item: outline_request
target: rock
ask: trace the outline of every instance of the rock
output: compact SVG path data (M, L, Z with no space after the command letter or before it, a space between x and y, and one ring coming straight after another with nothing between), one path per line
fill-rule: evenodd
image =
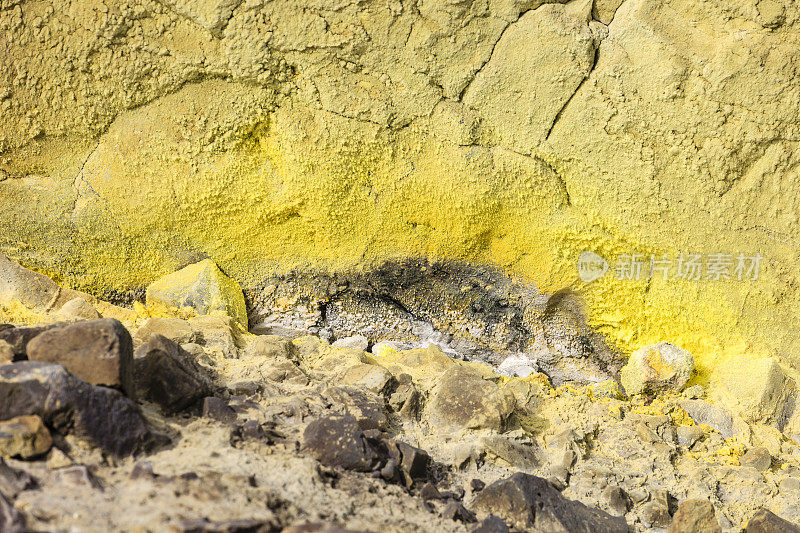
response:
M501 375L510 376L516 376L522 378L526 378L531 374L537 372L537 368L535 363L523 354L512 354L505 358L497 368L496 372Z
M524 473L516 473L509 477L490 484L475 497L471 506L480 513L497 515L507 522L522 530L581 532L589 533L597 531L627 533L628 527L624 519L612 516L602 511L590 508L579 502L566 499L551 485L545 479Z
M419 495L423 500L440 500L444 499L444 498L438 489L434 484L430 483L425 483L420 490Z
M247 345L243 351L242 358L249 358L256 357L272 359L281 358L296 359L298 350L295 344L288 338L275 335L256 335Z
M52 439L49 432L38 415L24 415L0 422L0 453L6 456L17 457L24 459L34 458L46 454L52 446Z
M27 359L27 347L30 341L43 332L48 330L65 326L67 324L63 322L54 323L32 326L7 328L0 331L0 340L4 341L10 345L14 354L14 360L22 360Z
M27 352L29 360L62 365L71 373L87 383L118 388L130 397L135 397L132 370L133 349L131 337L126 328L116 319L100 319L81 322L45 331L36 336L28 343Z
M739 459L741 466L750 466L761 472L768 470L771 466L772 462L772 456L766 448L762 447L752 447L743 455Z
M135 365L137 395L141 398L158 404L165 414L171 415L185 409L211 393L211 382L204 369L186 352L174 342L158 334L153 334L149 342L138 350Z
M58 312L58 314L66 319L94 320L101 318L100 314L91 304L81 297L77 297L65 303Z
M347 369L344 373L342 380L343 384L363 388L372 392L380 394L388 393L392 388L392 386L395 381L391 373L382 367L375 365L363 363L359 363Z
M483 429L500 430L509 414L513 411L515 402L512 395L506 393L495 383L482 378L479 374L458 366L444 376L432 392L425 410L428 421L435 430L445 432L463 429Z
M432 462L430 456L423 450L400 441L392 441L386 443L390 460L393 460L397 466L397 471L401 482L408 488L412 487L415 482L429 478L428 477Z
M58 482L69 486L78 487L84 487L97 489L101 489L102 485L86 465L74 465L59 469L54 472L54 479Z
M800 492L800 479L793 477L783 478L779 483L778 488L781 493L792 494L794 497L794 493Z
M236 413L222 398L214 397L206 397L203 401L203 406L202 413L204 417L210 418L226 423L235 421L237 417Z
M688 381L694 367L694 357L690 352L667 342L662 342L657 344L645 346L632 353L627 364L622 368L620 377L622 385L629 396L641 394L655 394L662 391L669 390L680 391Z
M9 343L4 340L0 340L0 366L6 364L12 363L14 361L15 355L13 348Z
M624 398L623 392L619 385L616 381L610 379L588 385L588 389L594 398L604 398L620 400Z
M464 507L459 501L450 501L441 512L443 518L457 521L465 523L473 523L477 521L475 515Z
M217 315L203 315L188 319L189 324L198 335L198 343L204 347L204 351L213 357L220 358L234 358L238 356L237 331L240 327L233 318L227 316Z
M533 469L541 463L537 448L534 444L528 443L515 442L503 436L483 436L479 442L480 446L489 458L502 461L504 463L514 468L525 470Z
M201 336L191 325L188 321L177 318L151 317L146 320L133 336L134 342L136 346L146 343L154 333L159 334L179 344L197 343Z
M119 457L146 450L156 441L149 430L136 404L116 390L88 384L68 373L62 366L32 361L22 361L14 364L0 367L0 410L7 418L35 414L42 418L48 427L61 434L72 433L89 440L105 452Z
M665 528L669 526L672 519L669 507L669 495L666 491L658 490L653 492L651 501L645 504L642 510L642 521L646 526L656 528Z
M761 508L756 513L747 523L742 533L800 533L800 527L781 518L765 508Z
M329 387L323 392L329 401L343 413L354 418L362 430L379 429L384 429L388 426L389 420L385 408L385 401L383 397L365 390L352 387Z
M213 261L206 259L161 278L148 287L146 293L146 304L148 309L156 313L188 307L193 309L200 315L222 313L235 319L243 328L247 329L248 322L246 306L242 291L238 283L223 274Z
M349 470L364 471L372 471L379 462L378 452L367 440L353 417L328 416L311 422L304 431L304 444L309 453L326 466L344 468Z
M719 524L716 518L714 506L708 500L687 500L680 503L669 527L668 533L722 533L722 529Z
M26 490L31 490L39 487L38 481L25 471L10 466L1 456L0 458L0 494L5 495L10 498L16 498L18 494ZM0 531L4 530L0 526Z
M677 441L679 445L689 448L693 446L704 434L703 430L698 425L693 425L691 426L681 426L677 428L676 427Z
M170 532L181 533L258 533L279 530L278 525L269 520L247 519L241 519L218 522L212 522L204 518L182 521L181 523L170 528ZM312 530L315 531L330 531L330 533L340 533L344 531L335 528L330 530ZM292 528L287 528L282 530L284 533Z
M624 490L617 486L609 485L602 492L601 496L606 508L608 508L613 516L624 516L628 511L630 507L630 500Z
M356 335L354 336L346 337L339 339L332 343L333 347L357 350L366 352L370 343L367 338L361 335Z
M720 383L723 389L722 399L729 408L750 423L762 423L770 425L781 425L789 415L788 410L793 406L789 399L796 389L795 382L785 375L776 358L751 359L743 357L738 357L721 366L719 374Z
M46 463L48 469L53 470L65 467L70 466L74 463L64 452L57 448L53 447L48 455Z
M733 418L724 408L711 404L704 400L683 400L678 403L698 425L706 424L717 431L726 439L733 437L737 434L737 429Z
M473 492L479 492L485 488L486 484L482 480L478 479L472 479L470 482L470 486Z
M8 499L5 495L0 494L0 530L4 533L23 533L26 531L25 524L25 519L21 512L14 508L13 502Z
M509 529L505 522L501 518L491 515L484 519L477 525L470 530L470 533L508 533Z

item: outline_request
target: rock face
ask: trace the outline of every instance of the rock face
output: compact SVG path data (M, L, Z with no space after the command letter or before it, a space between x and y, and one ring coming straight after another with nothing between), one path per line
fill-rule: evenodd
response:
M120 388L127 396L134 397L133 370L133 348L131 336L127 330L117 319L101 319L81 322L71 325L42 332L30 341L27 346L27 355L29 360L62 365L72 374L88 383Z
M627 533L628 527L624 519L615 517L598 510L589 508L578 502L567 500L546 480L529 474L517 473L508 478L496 482L483 489L474 500L472 506L479 512L498 515L509 523L523 530L531 529L539 531L578 532L590 533L596 531Z
M621 381L627 395L652 394L665 390L680 391L688 381L694 368L694 358L690 352L666 342L643 347L632 353L626 366L621 369Z
M53 3L52 10L14 0L3 3L0 102L5 119L0 129L0 247L27 264L62 275L67 284L125 298L175 268L209 257L254 293L273 290L264 281L274 270L319 272L359 270L386 256L436 256L505 265L550 295L577 286L591 318L624 354L666 337L694 353L700 372L713 372L730 345L761 344L777 353L798 354L798 252L789 237L799 232L795 119L800 101L794 76L800 19L797 3L772 0L538 2L429 0L417 10L401 3L247 2L111 2ZM583 251L592 251L610 263L603 282L582 283L576 262ZM34 289L19 298L46 308L55 294ZM678 272L690 254L699 254L700 271ZM669 270L651 272L650 262L668 255Z
M152 444L154 438L135 404L119 392L108 388L90 385L71 375L62 366L32 361L24 361L0 367L0 412L8 418L26 415L38 415L52 429L61 433L74 433L87 439L107 453L120 456L142 451Z
M180 309L187 307L192 309L201 315L220 313L231 316L246 329L248 324L246 306L241 289L237 283L225 275L213 261L203 260L157 280L147 288L146 297L147 307L153 310L176 308Z

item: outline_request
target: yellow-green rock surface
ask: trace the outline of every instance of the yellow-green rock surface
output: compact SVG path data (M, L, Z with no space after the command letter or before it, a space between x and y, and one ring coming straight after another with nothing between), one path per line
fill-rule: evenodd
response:
M796 4L777 0L745 1L642 0L551 3L514 1L264 2L136 2L121 0L52 3L2 0L0 10L0 251L77 289L96 294L141 289L163 275L208 257L244 287L252 287L275 271L364 269L388 257L425 256L494 264L551 292L568 288L585 300L590 322L624 353L665 340L692 351L700 375L707 375L730 356L776 356L797 365L800 300L798 292L799 112L800 12ZM648 277L650 256L677 258L700 253L704 267L701 280ZM611 263L605 276L589 283L580 278L576 262L583 251L594 251ZM636 252L647 261L640 279L617 279L616 257ZM730 279L706 277L715 254L731 255ZM738 255L763 257L758 275L734 272Z

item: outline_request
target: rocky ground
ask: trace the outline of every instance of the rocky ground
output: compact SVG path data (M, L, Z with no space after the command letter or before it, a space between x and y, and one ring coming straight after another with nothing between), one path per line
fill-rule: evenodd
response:
M243 327L242 298L215 268L205 267L173 277L149 290L146 303L127 310L57 287L47 277L0 263L2 316L13 322L0 328L0 453L0 531L132 531L227 532L264 531L522 531L563 532L667 531L671 533L725 531L800 532L800 454L795 435L794 381L769 359L753 372L744 365L736 375L756 377L734 405L692 381L692 355L666 343L638 351L615 378L586 383L561 379L557 387L549 375L520 364L497 367L463 358L430 342L407 346L361 336L255 335Z

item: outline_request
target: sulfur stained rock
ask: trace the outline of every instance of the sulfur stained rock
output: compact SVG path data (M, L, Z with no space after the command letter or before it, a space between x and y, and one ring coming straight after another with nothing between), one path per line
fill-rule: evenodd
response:
M553 531L576 533L591 533L597 531L628 533L628 526L623 518L613 517L605 512L587 507L579 502L566 499L546 480L529 474L517 473L509 477L492 483L481 491L472 502L472 506L478 513L498 515L508 523L522 530Z
M213 261L206 259L159 279L147 288L146 301L148 309L155 313L175 308L181 309L187 307L202 315L221 313L229 316L236 320L242 327L247 328L248 323L246 306L241 288L235 281L225 275Z
M101 318L100 313L91 304L81 297L77 297L65 303L58 312L59 315L67 319L92 320Z
M694 358L691 353L670 343L664 342L643 347L632 353L627 364L621 370L621 381L626 393L630 396L641 394L653 394L666 390L680 391L688 381L694 367Z
M199 333L194 329L188 321L179 318L159 317L151 317L146 320L137 330L133 336L134 342L137 347L142 344L148 342L152 334L157 333L179 344L196 343L200 337Z
M719 372L718 378L722 388L721 399L733 411L750 423L759 423L780 426L788 416L792 403L788 400L796 391L796 385L792 379L786 376L775 358L752 359L741 357L730 360Z
M120 388L127 396L134 397L134 392L132 360L133 354L132 339L126 328L117 319L100 319L80 322L62 327L48 329L35 337L27 344L27 355L30 360L63 365L72 374L88 383Z
M367 364L362 363L354 365L345 371L342 380L343 384L363 388L375 393L383 394L390 391L395 380L391 373L385 369L377 365Z
M17 457L24 459L29 459L41 456L47 453L52 445L52 439L50 433L39 416L35 415L24 415L0 422L0 453L6 456Z
M452 371L443 376L439 384L433 389L425 409L425 414L428 421L435 430L444 432L462 429L485 429L500 430L506 419L513 410L515 403L513 396L503 390L495 383L484 379L474 371L455 366Z

